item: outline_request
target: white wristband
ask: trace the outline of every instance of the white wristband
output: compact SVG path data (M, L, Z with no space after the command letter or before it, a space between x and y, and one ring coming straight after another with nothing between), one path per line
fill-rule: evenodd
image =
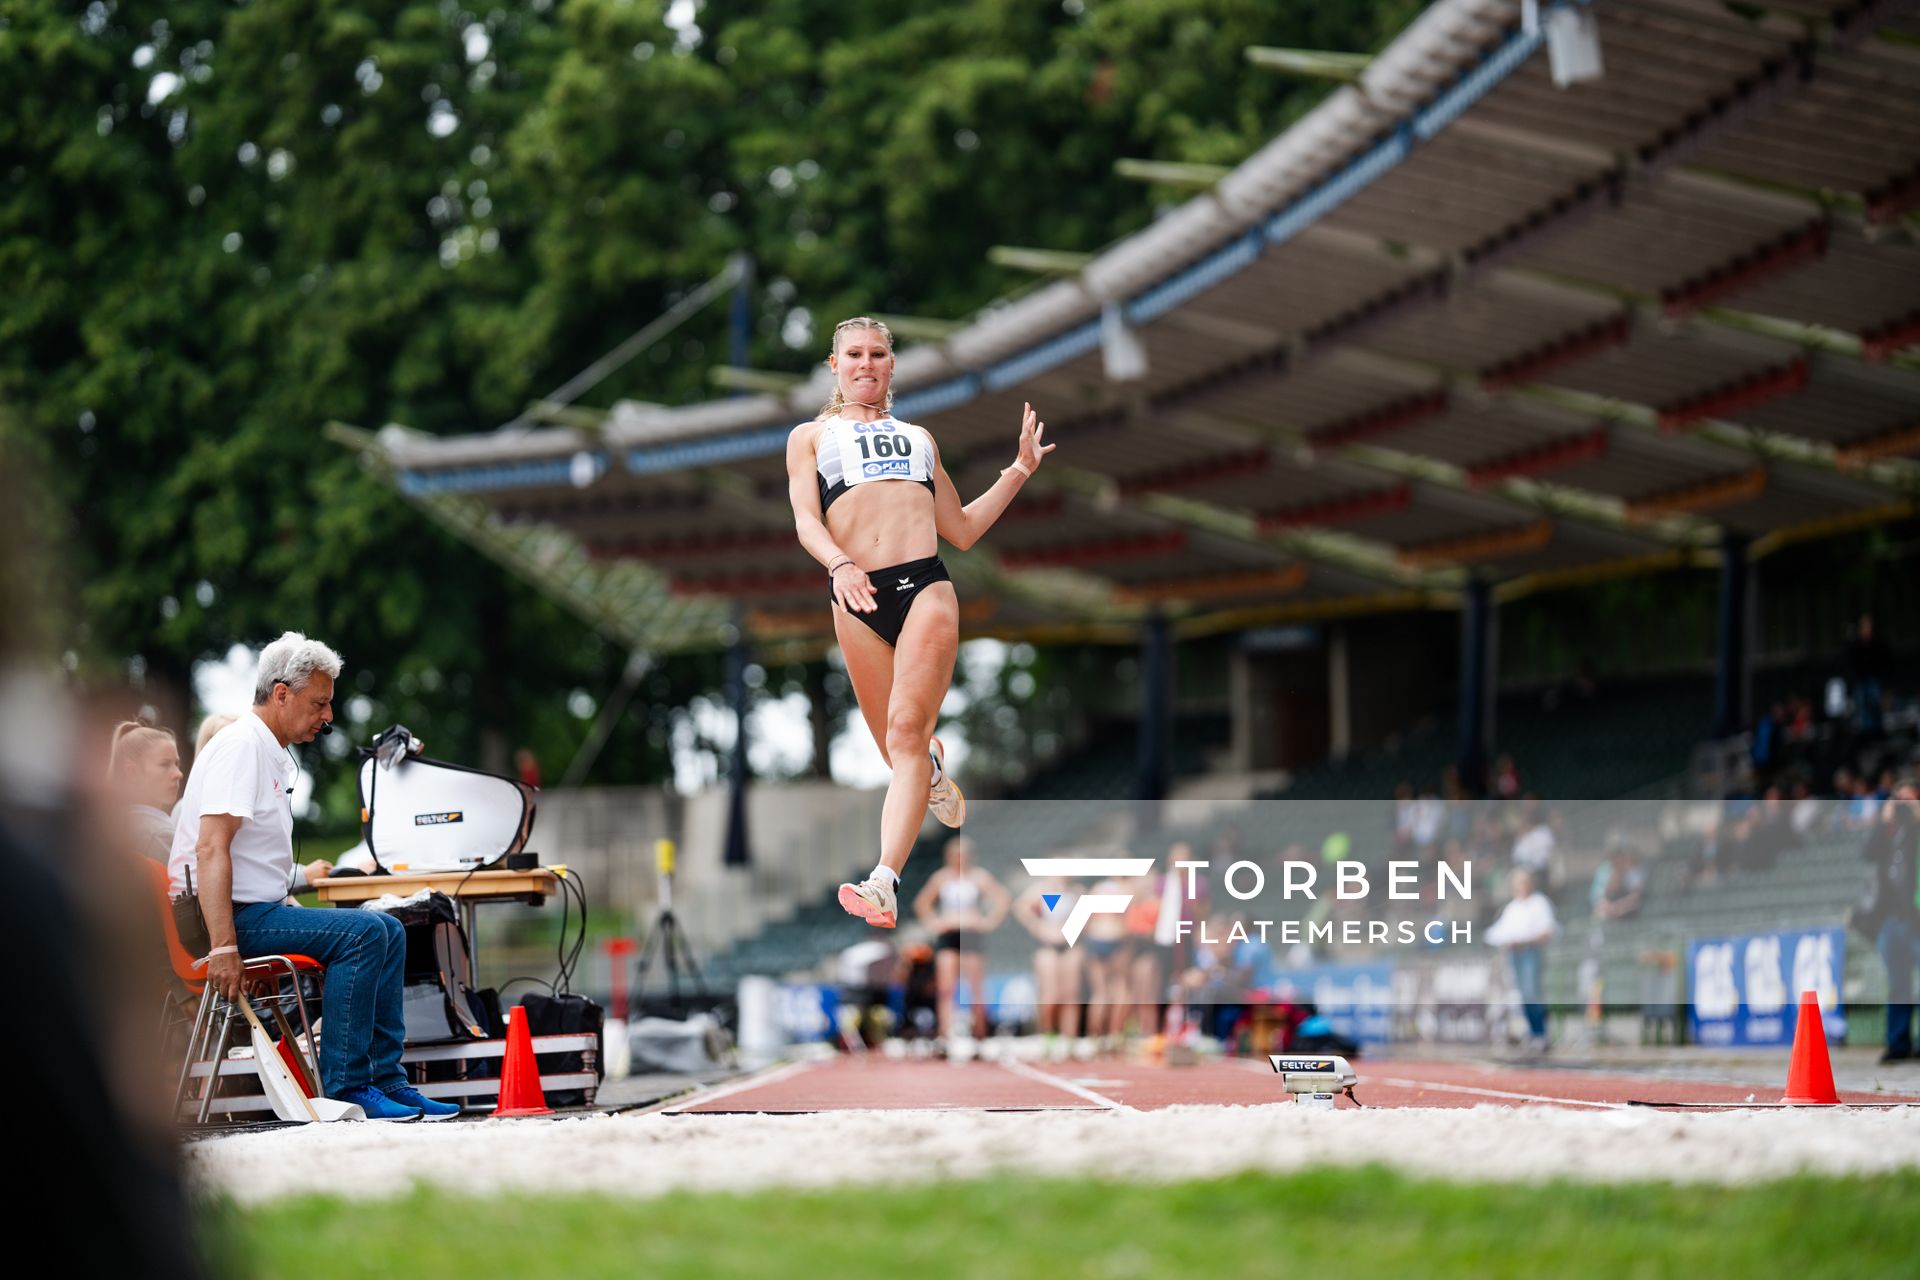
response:
M231 954L236 955L240 954L238 946L224 946L214 948L209 951L206 958L210 959L218 956Z
M1008 468L1004 468L1001 474L1003 475L1009 470L1015 470L1020 472L1024 477L1031 478L1033 472L1020 461L1016 459Z

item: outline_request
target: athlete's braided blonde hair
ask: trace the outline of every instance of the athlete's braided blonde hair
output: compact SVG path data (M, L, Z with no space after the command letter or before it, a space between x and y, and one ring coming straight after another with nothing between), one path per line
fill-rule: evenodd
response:
M894 344L893 335L884 323L867 316L858 316L839 322L833 331L832 350L837 354L841 333L851 329L869 329L880 332L886 341L891 354ZM836 385L832 396L817 416L816 420L831 418L839 414L844 407L844 397L836 376ZM890 410L893 403L893 394L890 384L886 396L884 408Z

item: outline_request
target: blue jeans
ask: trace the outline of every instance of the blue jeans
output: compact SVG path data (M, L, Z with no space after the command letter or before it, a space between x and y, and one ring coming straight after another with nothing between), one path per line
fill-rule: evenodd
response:
M1915 932L1911 922L1903 918L1892 918L1883 923L1878 936L1878 946L1887 972L1889 985L1886 1012L1886 1045L1889 1053L1910 1054L1914 1048L1911 1027L1914 1011Z
M1543 947L1538 945L1513 947L1510 953L1516 985L1531 1036L1544 1037L1547 1032L1547 1013L1543 998Z
M319 1057L322 1091L335 1099L349 1089L370 1085L387 1090L406 1083L399 1061L404 1040L403 995L406 931L398 921L381 911L303 908L272 903L234 904L237 941L243 956L296 953L307 955L324 965L323 1027Z

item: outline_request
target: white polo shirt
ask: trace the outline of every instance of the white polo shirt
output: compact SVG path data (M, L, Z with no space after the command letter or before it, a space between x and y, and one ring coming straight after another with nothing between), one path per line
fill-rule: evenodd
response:
M1542 944L1558 932L1558 924L1549 899L1542 893L1535 891L1525 898L1515 898L1508 902L1497 919L1482 933L1483 942L1493 946L1517 945L1522 946Z
M296 769L292 758L257 714L250 711L217 733L195 759L179 808L169 863L170 880L176 894L187 888L187 869L194 868L194 888L199 890L195 851L203 815L222 814L243 818L231 842L232 900L236 903L280 902L288 893L294 877L291 791Z

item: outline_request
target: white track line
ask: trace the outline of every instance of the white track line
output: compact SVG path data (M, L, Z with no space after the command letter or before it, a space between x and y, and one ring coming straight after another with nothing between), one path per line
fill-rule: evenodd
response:
M1356 1089L1372 1084L1460 1093L1508 1100L1620 1110L1630 1109L1631 1103L1582 1100L1556 1096L1521 1093L1481 1087L1375 1075L1361 1073ZM1270 1073L1270 1068L1248 1059L1232 1058L1224 1060L1264 1074Z
M1083 1086L1032 1067L1025 1063L1009 1058L1000 1058L997 1065L1018 1076L1050 1085L1112 1111L1137 1114L1136 1109Z
M1549 1094L1512 1094L1501 1088L1481 1088L1476 1084L1441 1084L1435 1080L1406 1080L1388 1075L1363 1075L1359 1080L1359 1089L1371 1084L1391 1084L1397 1088L1437 1088L1449 1094L1477 1094L1482 1098L1506 1098L1512 1102L1548 1102L1559 1107L1596 1107L1602 1111L1625 1111L1630 1103L1618 1102L1591 1102L1585 1098L1554 1098Z
M1421 1089L1432 1089L1508 1100L1603 1109L1626 1110L1631 1105L1623 1102L1595 1101L1506 1091L1474 1086L1459 1085L1392 1077L1361 1075L1358 1087L1374 1084Z
M785 1080L820 1065L822 1060L802 1060L769 1069L742 1079L732 1081L676 1099L670 1099L630 1114L682 1114L687 1109Z

